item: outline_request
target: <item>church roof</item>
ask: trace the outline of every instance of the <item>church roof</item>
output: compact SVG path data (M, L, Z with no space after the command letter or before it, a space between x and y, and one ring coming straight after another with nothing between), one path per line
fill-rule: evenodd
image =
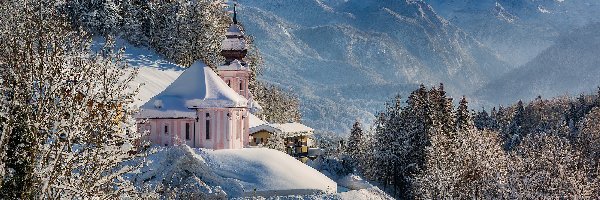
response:
M251 128L259 126L265 124L267 124L268 123L264 121L259 118L253 114L249 113L249 127Z
M221 44L221 49L224 50L245 50L246 48L246 44L244 39L242 38L227 38L223 40Z
M227 71L234 70L249 70L249 69L246 64L239 61L239 60L236 59L232 61L227 65L222 65L217 67L218 70L223 70Z
M163 91L152 98L140 108L140 111L136 117L141 118L164 118L195 117L194 108L216 108L239 107L247 107L247 100L232 89L214 72L201 61L197 61L187 69L170 85Z
M240 36L240 37L244 35L239 26L240 25L235 24L231 24L229 28L228 27L226 34L224 35L229 36Z

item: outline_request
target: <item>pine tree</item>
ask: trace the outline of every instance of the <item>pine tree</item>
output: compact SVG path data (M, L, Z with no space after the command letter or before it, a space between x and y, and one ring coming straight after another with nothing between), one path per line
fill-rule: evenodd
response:
M600 85L598 88L597 94L595 98L594 105L594 107L600 107Z
M123 12L122 35L123 37L132 44L138 46L145 46L149 44L148 33L147 34L148 26L148 16L146 15L149 11L147 5L138 1L124 1L121 5L121 9Z
M583 154L589 164L591 170L590 174L594 177L598 177L600 175L600 171L598 171L600 168L600 108L597 107L592 110L585 118L581 126L581 132L577 135L576 140L576 146ZM595 194L600 195L600 189L597 189ZM596 169L596 171L593 170Z
M272 134L267 140L264 146L265 147L270 149L274 149L278 151L284 152L286 151L285 140L283 135L279 134Z
M519 198L547 199L552 198L570 198L593 197L599 193L593 193L599 187L597 178L588 176L583 158L579 152L572 146L568 139L553 135L541 134L533 134L523 138L521 145L517 146L513 151L509 152L508 175L507 179L506 190L509 191L504 198L514 199Z
M525 124L525 119L526 121L525 114L526 116L525 111L522 101L519 101L516 106L515 109L514 114L509 127L508 128L507 133L505 133L505 149L509 150L515 147L519 142L524 135L523 125Z
M273 85L258 83L257 89L254 91L255 99L261 105L263 109L261 113L262 117L265 120L274 123L278 123L299 122L301 118L301 114L299 108L300 102L298 97L287 91L281 89Z
M500 140L497 133L491 132L487 130L479 131L472 128L464 130L459 130L459 133L453 138L446 135L434 135L431 139L432 146L426 150L427 160L424 169L422 173L416 174L412 188L416 199L424 199L443 198L458 199L473 198L492 199L501 198L504 193L503 187L503 183L506 176L506 157L502 149Z
M457 128L459 131L463 131L472 129L473 127L471 116L467 105L468 103L465 97L463 97L460 102L458 108L456 112L456 122Z
M346 151L346 154L350 156L351 160L356 164L360 162L360 158L362 158L362 154L363 150L361 147L361 145L364 139L363 134L363 130L362 130L360 122L356 121L353 125L348 139Z
M486 111L484 107L481 111L477 112L477 113L474 118L474 123L475 127L479 130L482 130L487 129L492 130L492 116L489 115L487 111Z

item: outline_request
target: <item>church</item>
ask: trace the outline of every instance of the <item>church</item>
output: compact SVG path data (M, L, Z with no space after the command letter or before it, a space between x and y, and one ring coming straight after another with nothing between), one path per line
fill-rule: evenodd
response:
M248 87L251 70L249 64L244 59L247 53L244 34L237 22L235 10L233 23L228 29L222 42L222 48L221 55L225 58L225 62L217 68L217 73L200 61L195 62L188 68L167 88L140 107L140 111L135 115L140 133L144 134L142 140L156 145L169 146L185 144L194 148L223 149L238 149L249 145L249 117L257 118L251 112L260 111L260 106L253 99Z

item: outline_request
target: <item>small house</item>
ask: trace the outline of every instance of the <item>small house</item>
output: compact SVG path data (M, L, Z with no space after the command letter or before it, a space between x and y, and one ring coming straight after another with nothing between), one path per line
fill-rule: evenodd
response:
M311 138L314 132L314 129L300 123L295 122L291 123L285 123L281 124L273 123L265 123L255 126L250 125L250 137L249 146L257 146L266 144L271 138L275 136L283 138L285 147L287 153L293 156L301 158L308 156L309 148L314 146L313 142Z

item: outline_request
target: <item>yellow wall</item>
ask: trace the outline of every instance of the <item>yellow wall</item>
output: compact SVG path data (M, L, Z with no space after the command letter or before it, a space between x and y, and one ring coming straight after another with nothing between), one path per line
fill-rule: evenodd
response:
M272 133L262 130L257 132L253 134L252 133L252 137L250 140L249 145L253 146L257 146L260 142L262 138L262 144L265 144L270 136L271 134ZM255 141L256 138L256 143Z
M300 136L296 137L284 138L286 146L285 148L287 153L291 155L293 153L291 152L302 153L307 153L308 151L309 146L310 148L312 142L308 142L311 140L310 136ZM252 146L256 146L260 144L261 138L264 145L270 137L272 133L269 132L264 130L262 130L252 134L252 138L250 140L249 144ZM298 159L303 162L306 162L308 158L307 157L303 157ZM296 146L299 142L300 147L296 147ZM255 137L256 139L257 142L255 142ZM290 148L289 146L294 146Z

